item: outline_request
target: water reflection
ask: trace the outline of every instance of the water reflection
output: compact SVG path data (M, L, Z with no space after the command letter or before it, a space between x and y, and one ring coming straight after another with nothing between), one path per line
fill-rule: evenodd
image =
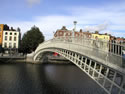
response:
M64 65L46 64L37 64L39 65L31 64L0 64L0 94L106 94L101 88L84 73L78 68L76 66L72 65Z

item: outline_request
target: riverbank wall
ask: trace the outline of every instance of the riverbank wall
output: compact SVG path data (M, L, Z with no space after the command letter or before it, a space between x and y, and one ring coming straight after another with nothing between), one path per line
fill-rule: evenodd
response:
M32 57L33 56L3 56L1 57L0 58L0 63L29 63L38 64L45 63L58 64L71 64L71 62L69 60L65 59L59 59L61 58L57 59L59 58L54 58L48 59L44 61L34 61Z

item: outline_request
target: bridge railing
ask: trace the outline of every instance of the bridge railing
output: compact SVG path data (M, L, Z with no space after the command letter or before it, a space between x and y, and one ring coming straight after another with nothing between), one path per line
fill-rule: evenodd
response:
M125 63L124 53L125 47L125 46L123 43L115 41L96 40L87 38L73 37L56 37L39 45L35 52L36 53L34 56L34 60L36 60L40 58L41 53L47 51L56 52L60 54L73 62L84 71L106 90L108 93L108 94L114 90L119 89L118 91L119 93L116 92L116 94L123 94L125 93L121 91L125 91L125 68L122 67L123 63ZM112 94L114 94L114 93L110 93Z
M125 51L125 44L124 46L122 42L118 42L114 40L108 40L110 41L104 40L97 40L88 38L84 38L80 37L82 38L78 37L57 37L53 39L53 40L65 42L75 43L78 44L91 47L97 49L107 52L109 52L116 55L123 56L123 52Z
M116 56L122 59L122 63L124 64L122 64L124 67L125 63L125 45L121 42L116 41L112 40L107 41L109 40L97 40L88 38L78 37L72 37L66 36L68 37L56 37L51 40L53 41L64 42L76 44L84 46L97 50L102 51L102 52Z

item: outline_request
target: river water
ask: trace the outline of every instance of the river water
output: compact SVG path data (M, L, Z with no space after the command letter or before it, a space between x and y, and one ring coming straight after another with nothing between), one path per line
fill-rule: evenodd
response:
M12 63L8 64L0 64L0 94L106 94L104 90L99 87L96 83L77 67L75 65L65 64L34 64L16 63Z

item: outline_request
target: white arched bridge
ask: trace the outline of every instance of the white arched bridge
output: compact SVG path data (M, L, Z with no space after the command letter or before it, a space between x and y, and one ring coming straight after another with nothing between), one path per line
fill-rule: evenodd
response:
M34 56L33 55L33 60L37 62L38 61L40 60L45 52L56 52L62 56L69 60L77 66L83 71L105 90L107 93L108 94L125 94L125 70L124 66L125 64L125 60L123 52L125 47L122 43L114 41L102 41L90 39L83 38L65 37L57 37L50 40L40 44L36 50Z

